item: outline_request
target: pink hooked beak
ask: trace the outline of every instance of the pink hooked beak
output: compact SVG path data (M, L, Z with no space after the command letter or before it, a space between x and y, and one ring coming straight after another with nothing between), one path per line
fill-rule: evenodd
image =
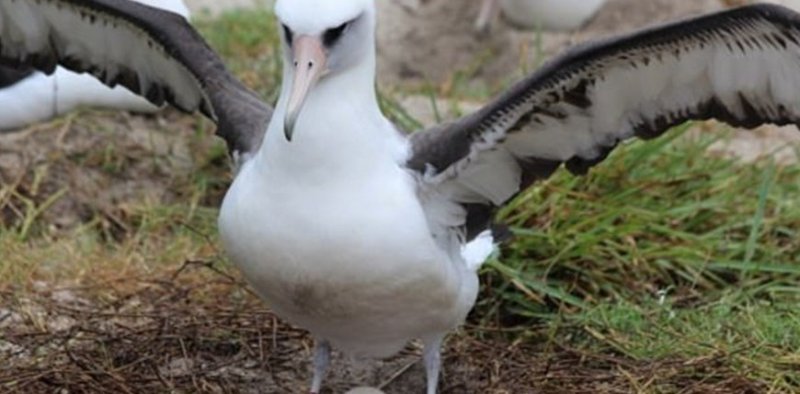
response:
M292 44L292 52L294 73L286 116L284 120L284 132L287 140L291 142L297 120L310 91L327 71L327 57L320 39L307 35L303 35L296 38Z

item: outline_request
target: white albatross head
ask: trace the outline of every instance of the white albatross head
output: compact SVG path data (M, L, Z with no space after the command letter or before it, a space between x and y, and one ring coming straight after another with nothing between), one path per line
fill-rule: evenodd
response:
M333 78L354 68L374 55L375 6L373 0L277 0L275 7L275 13L281 25L284 53L284 67L290 69L283 76L290 76L291 80L287 108L284 120L284 132L287 140L291 141L296 123L301 113L307 97L321 79Z

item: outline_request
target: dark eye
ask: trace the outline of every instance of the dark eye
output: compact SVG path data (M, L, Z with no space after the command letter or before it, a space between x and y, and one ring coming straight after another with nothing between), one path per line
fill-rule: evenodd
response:
M334 45L341 37L345 31L349 24L350 23L345 23L337 27L326 30L323 36L323 42L326 47L330 47Z
M285 38L288 44L291 45L293 40L293 34L292 30L285 25L282 25L284 32Z

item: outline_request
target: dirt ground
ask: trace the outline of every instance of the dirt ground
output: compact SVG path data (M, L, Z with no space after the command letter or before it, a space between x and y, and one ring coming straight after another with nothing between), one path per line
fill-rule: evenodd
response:
M312 342L304 332L284 325L235 278L216 272L208 264L194 261L174 271L138 278L95 277L92 282L54 288L51 284L35 283L28 289L14 288L0 291L0 366L0 386L4 393L255 393L307 393ZM481 339L475 333L452 336L444 348L441 394L577 393L632 393L648 386L652 392L745 394L763 392L762 387L725 369L723 359L663 360L638 361L611 354L594 354L552 345L532 345L533 340L522 343L507 342L496 333L486 332ZM420 362L421 348L414 343L392 359L371 363L349 360L335 354L323 394L341 393L357 384L383 388L387 394L424 393L424 372Z
M238 279L219 274L203 264L190 264L187 269L153 273L140 278L97 278L91 283L63 284L54 290L52 283L0 289L0 390L22 393L43 392L125 392L300 393L306 390L311 342L304 333L284 325L247 291ZM211 128L207 122L168 111L156 117L106 113L66 118L16 134L0 135L0 185L13 185L14 195L0 195L0 219L9 224L21 221L28 201L44 202L55 196L62 196L38 217L56 235L100 213L116 233L124 233L128 205L143 201L181 201L187 197L178 192L197 167L215 167L220 174L227 172L222 155L217 161L205 162L192 152L218 144L194 131ZM387 88L430 84L444 90L456 71L466 74L476 87L498 89L525 64L533 67L572 43L629 30L658 21L721 8L717 0L609 0L608 6L581 31L568 34L517 32L501 23L489 38L476 37L471 29L478 2L461 0L382 0L379 41L380 83ZM634 393L645 383L659 392L704 393L758 393L763 388L719 367L720 360L653 360L645 363L615 355L582 353L572 349L508 342L501 334L470 331L450 339L444 357L443 393ZM387 393L422 393L425 374L418 362L420 349L413 345L399 356L375 366L340 367L349 361L337 359L325 393L339 393L357 384L384 385ZM749 158L784 148L799 135L796 130L767 127L716 147L717 151ZM221 5L250 5L250 1L187 0L192 9L218 12ZM428 101L412 98L405 102L416 117L431 121ZM205 205L217 204L226 184L211 184ZM105 149L113 160L91 154ZM795 152L786 150L786 160L792 160Z

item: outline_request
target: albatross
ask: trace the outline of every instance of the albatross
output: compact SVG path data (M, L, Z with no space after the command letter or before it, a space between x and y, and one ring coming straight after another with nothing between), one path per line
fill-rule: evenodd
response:
M227 254L256 291L280 317L309 331L316 340L310 392L319 393L332 347L362 357L390 357L412 339L423 340L428 394L436 393L440 367L440 347L446 334L463 322L479 291L477 270L492 246L493 213L523 190L562 168L581 175L603 160L617 144L634 137L651 139L688 120L717 119L734 126L753 127L764 123L797 124L800 119L800 15L780 6L754 5L690 19L573 47L467 116L411 134L404 134L383 115L376 99L375 6L373 0L278 0L274 7L282 41L283 83L274 109L236 79L190 24L178 15L124 0L5 0L0 3L0 63L52 72L57 65L92 74L108 85L120 84L158 104L169 103L184 111L200 111L216 123L219 135L226 140L239 169L219 211L219 231Z

